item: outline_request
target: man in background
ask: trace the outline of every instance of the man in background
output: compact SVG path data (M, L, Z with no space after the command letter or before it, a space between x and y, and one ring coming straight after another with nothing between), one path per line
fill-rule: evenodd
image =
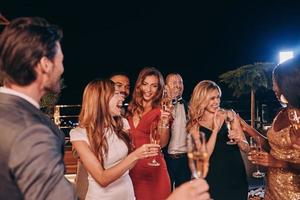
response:
M171 182L172 189L191 179L191 175L188 164L187 151L187 146L186 139L187 135L186 131L187 107L182 97L183 92L184 88L183 81L181 75L177 73L169 73L166 78L166 85L168 89L168 95L172 98L172 102L174 107L172 113L173 118L173 122L170 131L170 140L167 146L164 150L165 158Z
M64 135L51 120L39 110L39 103L43 95L49 92L59 93L61 76L64 70L63 63L63 54L61 49L60 40L62 37L62 33L60 29L41 18L19 18L11 21L0 35L0 70L4 86L0 88L0 127L1 131L0 138L1 143L0 154L0 199L67 199L76 199L72 185L64 178L64 165L63 161L64 147Z
M118 91L123 95L124 95L125 100L124 100L121 112L122 116L126 116L125 115L127 111L128 105L128 97L130 93L130 83L129 79L127 75L123 73L116 73L110 76L110 80L111 80L115 83L115 87L116 91Z
M130 83L129 79L127 75L123 73L116 73L110 76L110 80L112 80L115 84L115 89L121 93L122 94L123 94L125 99L129 96L130 90Z

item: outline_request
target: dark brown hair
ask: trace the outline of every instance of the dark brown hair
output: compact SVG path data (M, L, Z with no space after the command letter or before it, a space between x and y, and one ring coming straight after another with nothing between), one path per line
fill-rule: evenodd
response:
M11 21L9 25L6 26L0 36L0 72L4 79L4 82L12 82L19 85L24 86L28 85L36 79L36 75L35 68L40 61L42 57L46 57L51 60L55 57L57 49L56 43L62 38L62 31L57 26L49 24L45 19L36 17L31 18L27 17L22 18L18 18Z
M288 100L288 104L292 107L300 109L300 58L296 56L296 58L291 59L282 63L275 67L273 71L273 77L280 91L279 92Z

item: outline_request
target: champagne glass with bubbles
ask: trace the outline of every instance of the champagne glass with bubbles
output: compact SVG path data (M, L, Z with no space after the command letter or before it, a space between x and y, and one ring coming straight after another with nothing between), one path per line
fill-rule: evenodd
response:
M156 120L151 123L150 132L150 142L153 144L160 144L161 131L162 125L157 121L159 120ZM154 156L152 160L152 161L147 164L150 166L160 166L160 164L155 158Z
M234 118L235 112L231 109L228 110L222 109L219 111L224 115L225 119L224 118L226 126L229 132L229 130L232 130L232 123L234 120ZM230 140L226 142L229 145L236 145L237 143L232 139L230 139Z
M260 153L262 148L261 146L261 142L259 137L255 137L255 139L252 137L250 137L250 150L249 155L255 157L255 156L259 156L259 152ZM256 171L252 173L252 176L256 178L261 178L265 176L265 174L259 170L259 167L256 163Z
M161 103L161 107L163 111L168 112L168 111L170 112L173 108L172 100L169 96L167 87L166 86L163 90L162 98ZM169 119L166 117L162 117L162 126L166 128L169 128Z
M208 171L208 164L209 166L208 159L208 155L206 143L205 134L202 132L198 132L198 134L191 134L191 133L187 135L187 144L188 152L189 166L191 171L192 177L196 179L201 178L205 178L206 175Z

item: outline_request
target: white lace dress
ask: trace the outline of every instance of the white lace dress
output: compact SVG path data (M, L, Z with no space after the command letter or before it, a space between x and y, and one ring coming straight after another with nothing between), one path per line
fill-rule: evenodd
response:
M88 180L89 184L88 189L86 196L86 200L120 200L118 199L127 200L131 200L135 199L135 197L132 182L129 176L129 171L126 171L121 177L105 187L101 187L92 176L88 172ZM107 156L104 161L104 168L107 169L117 164L126 157L128 153L128 149L125 143L120 139L117 136L111 129L106 132L106 136L108 145L108 152ZM77 141L84 141L89 144L86 132L86 130L78 127L71 130L70 135L70 142ZM124 119L124 128L129 130L129 126L126 119Z

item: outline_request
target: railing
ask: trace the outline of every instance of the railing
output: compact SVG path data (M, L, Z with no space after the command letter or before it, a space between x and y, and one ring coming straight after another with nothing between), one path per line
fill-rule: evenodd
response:
M69 133L71 129L76 127L78 124L78 117L80 112L81 106L82 105L56 105L52 108L42 108L43 111L50 116L54 123L58 126L60 130L64 133L66 142L65 142L67 146L71 146L70 145L69 139L70 141Z
M78 125L78 116L80 112L81 106L82 105L57 105L50 109L44 109L48 111L49 112L47 114L51 117L54 122L60 129L64 134L65 136L65 152L64 157L65 169L66 169L65 173L67 177L73 179L77 169L77 158L74 157L72 153L72 148L71 146L69 134L70 130Z
M54 122L60 129L69 128L73 128L78 125L78 117L81 106L82 105L56 105L54 108L53 118ZM69 109L67 113L63 112L63 109Z

